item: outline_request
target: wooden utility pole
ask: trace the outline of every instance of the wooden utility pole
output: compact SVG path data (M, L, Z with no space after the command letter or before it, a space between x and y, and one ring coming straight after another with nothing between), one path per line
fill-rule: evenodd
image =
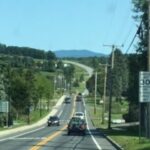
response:
M150 0L148 0L148 71L150 71ZM146 126L147 127L146 132L147 137L150 138L150 103L147 103L147 113L145 113L145 117L147 117L145 120L147 121Z
M94 107L94 114L96 114L96 107L97 95L97 72L95 72L95 94Z
M103 96L103 101L102 114L102 124L104 124L105 120L105 116L104 113L105 115L105 111L106 97L106 90L107 76L107 66L109 65L105 64L105 70L104 79L104 83Z
M148 0L148 71L150 71L150 0Z
M113 83L112 78L112 73L114 65L114 48L115 48L113 44L112 46L112 56L111 63L110 76L110 91L109 104L109 109L108 122L108 129L111 129L111 122L112 118L111 120L112 106L112 87Z
M109 105L108 118L108 129L111 129L111 119L112 105L112 83L113 85L112 80L112 73L114 65L114 52L115 46L113 45L103 45L106 46L112 47L112 51L111 62L110 74L110 78L109 91L110 92L109 97Z
M108 117L108 129L111 129L111 117L112 103L112 84L113 86L112 74L114 66L114 51L116 47L121 47L124 45L119 46L115 45L102 45L105 46L113 48L112 49L111 63L110 74L110 80L109 89L110 87L109 92L110 90L109 99L109 110L108 114L109 112Z

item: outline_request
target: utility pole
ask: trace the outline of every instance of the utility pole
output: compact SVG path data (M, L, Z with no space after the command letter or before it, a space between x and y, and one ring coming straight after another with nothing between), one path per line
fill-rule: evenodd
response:
M97 72L95 72L95 94L94 107L94 114L96 114L96 107L97 95Z
M148 0L148 71L150 71L150 0Z
M112 78L112 73L114 65L114 48L115 48L113 44L112 46L112 57L111 62L110 75L110 91L109 104L109 110L108 123L108 129L111 129L111 122L112 118L111 120L112 108L112 87L113 83Z
M104 83L103 96L103 101L102 114L102 124L104 124L104 119L105 121L104 115L105 117L104 113L105 115L105 110L106 96L106 89L107 75L107 68L108 64L105 64L105 68L104 79Z
M116 47L122 47L123 45L120 46L114 45L102 45L106 47L107 46L107 47L111 47L112 49L111 63L110 74L110 80L109 89L110 87L109 92L110 90L109 99L109 111L108 114L109 112L108 117L108 129L111 129L111 122L112 118L111 120L112 106L112 84L113 86L112 74L114 66L114 51Z
M148 68L147 68L149 72L150 70L150 0L148 0ZM147 103L147 113L145 114L145 118L147 115L147 118L145 120L147 121L146 126L147 127L146 132L147 137L150 138L150 103Z
M110 87L109 92L110 90L109 99L109 106L108 119L108 129L111 129L111 119L112 105L112 83L113 85L112 80L112 73L114 65L114 50L115 46L113 45L103 45L105 46L112 47L112 51L111 62L110 75L110 80L109 89Z

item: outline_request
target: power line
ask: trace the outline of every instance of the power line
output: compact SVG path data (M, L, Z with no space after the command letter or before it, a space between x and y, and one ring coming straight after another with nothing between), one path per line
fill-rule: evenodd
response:
M142 23L142 19L140 23L140 24L134 36L127 49L125 53L126 54L127 54L133 43L135 39L137 34L139 34L139 33L141 29Z
M125 39L123 43L125 43L122 45L125 45L128 39L131 34L132 29L133 25L131 23L131 25L128 32L127 33L125 37Z

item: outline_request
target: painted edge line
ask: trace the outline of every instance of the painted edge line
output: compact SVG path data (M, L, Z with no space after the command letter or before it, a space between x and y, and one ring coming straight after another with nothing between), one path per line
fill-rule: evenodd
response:
M96 140L94 136L92 134L89 128L88 121L87 120L87 116L86 118L87 114L86 109L85 110L85 116L87 124L87 128L90 135L97 148L100 150L102 150L101 146L99 144ZM84 107L85 105L85 101L83 99Z

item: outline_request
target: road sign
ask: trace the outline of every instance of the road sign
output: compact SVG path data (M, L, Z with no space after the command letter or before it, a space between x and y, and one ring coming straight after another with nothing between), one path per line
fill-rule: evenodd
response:
M9 111L9 102L7 101L1 101L0 99L0 112L4 112L8 113Z
M139 101L142 102L150 102L150 72L143 72L143 71L139 73Z

